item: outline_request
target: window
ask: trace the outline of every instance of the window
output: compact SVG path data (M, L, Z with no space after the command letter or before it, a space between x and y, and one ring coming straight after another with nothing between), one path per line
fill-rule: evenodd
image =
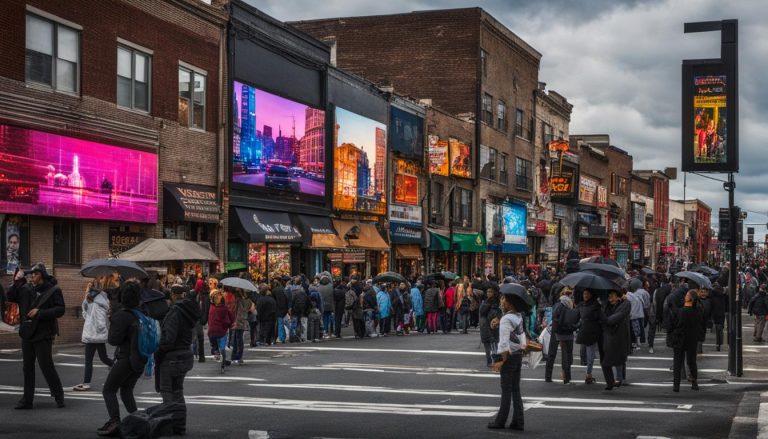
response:
M612 172L612 187L611 192L616 195L623 196L628 196L628 179L624 177L619 176Z
M516 158L516 188L520 190L528 191L532 191L532 165L531 161L519 158Z
M183 67L179 67L179 123L183 126L205 129L205 104L206 76L201 72Z
M522 137L524 137L524 114L523 110L517 108L516 112L515 131L515 135Z
M561 130L559 130L559 135L558 139L563 140L565 139L564 134L565 133Z
M544 147L548 147L548 146L554 139L554 135L552 126L546 123L543 123L542 139Z
M436 182L432 182L432 192L430 200L430 222L434 224L443 225L443 208L444 186L443 184Z
M489 53L482 49L480 51L480 55L481 71L482 77L487 77L488 67L488 54Z
M496 172L497 150L493 148L488 147L484 145L481 145L480 150L480 177L496 181Z
M499 183L503 185L508 185L507 160L507 154L500 154L499 165Z
M493 97L485 92L482 98L482 118L483 122L492 126L494 122L493 119L493 111L492 107Z
M472 201L473 191L457 187L456 186L454 196L454 205L453 220L454 224L463 227L472 227Z
M79 222L68 221L64 222L54 222L54 264L79 265L81 262L81 231Z
M506 110L506 105L504 101L498 99L497 106L497 127L499 130L506 131L507 127Z
M79 77L80 31L59 23L31 14L26 15L26 42L25 73L27 82L45 85L59 91L74 93L79 92Z
M149 54L143 52L127 46L119 45L117 48L117 106L148 112L150 107L150 96L151 58Z

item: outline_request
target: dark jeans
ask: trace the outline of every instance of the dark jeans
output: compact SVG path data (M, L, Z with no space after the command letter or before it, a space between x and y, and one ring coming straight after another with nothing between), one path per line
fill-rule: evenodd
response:
M35 362L37 362L47 382L52 396L57 400L62 400L64 395L60 378L56 371L52 357L52 339L39 340L41 341L31 342L22 339L23 368L24 384L24 393L23 400L30 404L33 402L35 390Z
M545 381L551 381L553 372L554 364L557 354L559 344L556 339L556 334L552 333L546 354L545 377Z
M107 354L105 343L85 343L85 367L83 384L90 384L92 377L94 356L98 351L99 358L101 362L110 367L113 367L114 362Z
M333 332L333 327L334 323L333 312L331 311L323 311L323 335L328 336Z
M270 344L274 342L274 333L276 326L276 320L268 320L266 321L259 321L259 340L261 343Z
M569 382L571 378L571 367L573 363L573 356L574 340L560 340L559 343L561 351L561 365L564 375L564 382Z
M719 348L723 343L723 333L724 325L722 324L714 324L714 329L716 337L716 344Z
M380 330L381 334L389 334L391 330L391 322L392 318L393 317L389 316L381 319L381 325Z
M654 344L657 327L657 323L656 323L655 319L651 318L648 324L648 344L649 348L653 348Z
M124 358L116 361L110 371L104 384L102 393L110 419L120 419L119 406L117 398L117 391L120 390L121 399L128 413L136 412L137 408L133 393L133 390L142 372L136 372L132 369L128 358Z
M688 365L691 376L695 381L697 378L697 374L698 370L696 360L696 346L689 346L682 348L675 348L673 358L673 381L675 386L679 386L682 373L683 363L684 359Z
M365 336L365 324L363 319L352 318L353 323L353 327L355 335L361 338Z
M244 342L243 338L244 334L244 329L231 329L229 336L229 345L232 349L232 359L233 361L242 359L244 348Z
M249 320L248 322L249 326L250 346L256 346L256 342L260 340L259 331L259 322L256 320Z
M450 332L454 329L455 323L455 314L453 308L445 308L444 320L445 324L443 327L443 332Z
M200 358L205 358L204 339L204 329L202 324L198 321L195 326L195 330L196 338L193 342L192 349L194 354L196 349L196 355Z
M159 366L157 370L158 384L158 390L162 398L164 403L170 402L185 403L183 392L183 384L186 373L192 369L194 357L186 353L174 355L176 353L169 353Z
M502 366L500 371L501 391L501 401L499 411L495 419L496 425L505 425L508 418L511 404L513 411L513 419L512 423L520 426L524 426L524 409L523 405L520 385L521 379L522 353L518 352L510 355Z
M334 334L337 338L341 338L342 320L344 315L343 310L341 310L337 309L334 313Z
M469 311L460 311L458 315L458 324L465 335L466 333L467 335L470 322L470 318Z
M486 362L488 366L492 366L493 365L493 361L492 356L496 353L497 347L497 342L491 342L489 343L483 343L485 351L486 358Z

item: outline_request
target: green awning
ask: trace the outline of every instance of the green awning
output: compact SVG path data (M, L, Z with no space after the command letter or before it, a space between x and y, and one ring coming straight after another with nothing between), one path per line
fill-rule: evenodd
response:
M450 250L450 241L448 237L430 231L430 240L429 251L446 251Z
M482 253L486 251L486 240L482 233L473 234L455 233L453 235L453 250L457 252Z
M228 271L232 271L243 270L247 268L245 263L237 261L230 261L225 264L225 271L230 272Z

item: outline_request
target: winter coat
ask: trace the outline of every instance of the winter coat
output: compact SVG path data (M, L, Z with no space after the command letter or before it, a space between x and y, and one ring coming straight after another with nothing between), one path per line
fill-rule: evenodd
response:
M653 305L652 307L654 310L656 322L660 322L663 318L663 309L664 303L666 299L671 293L671 284L664 284L655 290L653 298Z
M380 318L388 318L391 314L391 301L389 295L386 291L379 290L376 295L377 304Z
M750 315L763 316L768 315L768 294L764 291L759 291L750 301L748 307L748 312Z
M248 297L243 298L237 298L237 310L235 314L235 322L234 329L238 329L242 330L250 328L249 327L248 319L249 311L254 303Z
M117 360L125 359L129 360L132 370L138 373L142 371L147 361L139 351L138 332L139 331L137 318L130 309L122 308L119 311L112 313L108 336L108 342L110 345L117 346L116 357Z
M641 297L636 293L631 293L631 292L626 295L627 299L630 304L630 318L633 320L637 319L641 319L644 317L643 304Z
M58 318L64 316L65 308L63 294L54 277L50 276L37 286L25 281L15 282L7 292L7 301L17 303L22 321L18 336L29 342L35 342L47 339L52 339L59 334L58 327ZM52 287L54 291L44 303L35 303ZM38 315L30 320L26 316L28 312L34 308L38 309Z
M706 328L705 330L704 320L700 309L695 306L681 308L678 312L677 324L674 331L684 333L682 346L674 347L677 349L691 350L695 351L699 342L704 341Z
M440 300L439 296L440 292L438 288L433 287L426 290L424 294L423 301L423 308L426 313L437 312L439 308Z
M235 319L233 314L230 309L226 307L222 302L218 305L213 305L209 308L208 327L208 335L211 337L220 337L226 335L233 324Z
M456 287L448 287L444 292L443 297L445 306L447 309L454 308L456 300Z
M572 299L568 296L560 296L559 304L558 302L553 309L553 327L552 329L558 341L566 341L574 339L574 332L578 327L580 314L578 310L574 309Z
M292 296L289 308L291 311L292 316L307 317L311 308L311 303L309 298L302 288L300 287L291 289Z
M728 308L728 298L724 293L722 287L713 289L710 293L709 298L711 309L711 314L712 320L715 325L723 325L725 320L725 315Z
M601 322L603 326L603 344L604 358L601 358L601 365L605 367L612 366L620 366L626 363L630 350L630 317L631 305L628 300L621 300L614 305L609 303L606 304L601 317Z
M93 301L84 300L82 304L82 311L85 321L83 327L81 342L89 344L105 344L108 338L109 324L108 314L109 310L109 300L105 291L101 291L93 297Z
M157 354L160 360L158 364L162 361L162 357L170 353L179 351L190 352L190 347L196 335L195 327L200 318L200 313L199 306L196 300L190 299L184 299L171 306L168 313L161 323L161 335Z
M422 316L425 314L424 309L424 303L423 298L421 292L416 286L411 289L411 302L413 311L415 316Z
M498 299L491 299L483 301L479 308L479 322L481 342L484 343L497 343L499 340L498 327L494 329L489 326L494 318L499 319L504 315L500 308Z
M333 294L334 312L338 317L344 313L346 298L346 290L342 287L337 287L333 289Z
M601 310L600 305L594 297L591 300L580 303L577 307L580 318L580 326L576 338L576 343L588 346L598 342L602 336L601 315Z
M357 295L354 289L351 288L346 291L345 296L345 309L351 313L353 319L358 319L358 320L363 318L363 311L360 299Z
M320 285L318 286L318 290L321 296L323 305L322 310L324 312L334 312L334 289L333 284L330 279L326 277L322 277L320 280Z
M276 302L274 298L268 295L260 295L257 300L256 305L256 309L258 317L258 322L271 322L276 320Z
M276 312L278 317L284 317L288 313L289 305L288 299L282 286L279 286L272 289L272 295L276 302Z
M362 293L362 300L361 304L364 311L375 311L378 307L377 297L377 293L372 289L367 289L366 292Z

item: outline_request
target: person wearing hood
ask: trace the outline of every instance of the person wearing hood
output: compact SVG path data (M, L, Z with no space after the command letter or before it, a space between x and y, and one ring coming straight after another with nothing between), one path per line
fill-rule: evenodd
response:
M576 343L586 347L586 371L585 384L594 384L595 380L592 375L593 365L599 349L599 345L602 335L602 329L600 321L601 317L601 310L600 305L595 297L590 290L586 289L583 292L583 300L577 307L580 316L579 327L576 339Z
M419 283L412 285L410 293L411 293L411 303L416 329L420 333L424 332L426 325L426 314L424 308L423 296L420 287L424 287Z
M391 330L391 298L387 291L383 289L379 289L376 294L376 299L379 313L380 325L380 336L387 336Z
M626 296L630 304L631 311L630 316L630 322L632 334L632 339L631 352L639 348L639 345L644 339L642 324L644 316L644 306L642 296L638 293L639 287L634 290L631 289L637 287L638 284L630 283L630 291Z
M35 363L36 361L47 382L51 393L60 409L64 407L64 393L60 378L55 368L52 356L52 347L54 339L58 334L58 319L64 315L65 304L62 292L55 277L50 276L42 263L37 263L28 272L18 270L14 278L14 282L7 292L7 301L18 303L21 320L19 333L22 348L24 389L22 399L16 404L15 409L32 409L35 390ZM31 275L31 281L27 282L25 275Z
M569 384L571 380L571 367L573 360L574 332L578 329L579 319L579 311L574 309L574 303L571 289L565 289L560 297L559 302L553 309L553 323L557 322L553 327L553 333L558 343L561 350L561 361L563 380L563 384ZM551 364L549 358L547 364Z
M183 385L186 374L194 367L194 355L189 348L196 334L195 328L200 319L200 309L195 296L185 298L183 293L174 292L171 296L172 305L161 324L161 333L158 351L155 356L157 366L156 379L156 389L160 394L164 403L174 402L185 405L183 390ZM175 434L185 434L186 412L186 407L184 419L177 420L173 430Z
M436 281L428 281L427 288L423 296L423 307L427 317L427 334L433 334L437 332L437 325L438 313L441 300L440 291L435 282Z
M618 291L610 291L608 295L608 301L603 310L601 317L601 321L603 328L603 354L601 358L601 365L606 382L606 391L625 384L624 370L630 350L630 322L631 305L622 292Z
M329 338L334 332L334 311L335 307L334 294L334 288L330 273L324 272L320 274L319 284L317 288L320 294L322 301L323 323L323 338Z
M267 284L263 283L259 285L259 294L255 303L259 326L259 345L268 345L274 344L274 332L276 324L276 312L277 304L275 300L272 296Z
M94 356L97 352L101 361L109 367L113 367L113 360L107 355L106 344L109 327L109 299L106 292L101 289L103 281L101 277L97 283L89 282L81 307L84 320L81 342L85 344L85 366L83 383L74 386L73 391L89 391L93 370L93 362Z

